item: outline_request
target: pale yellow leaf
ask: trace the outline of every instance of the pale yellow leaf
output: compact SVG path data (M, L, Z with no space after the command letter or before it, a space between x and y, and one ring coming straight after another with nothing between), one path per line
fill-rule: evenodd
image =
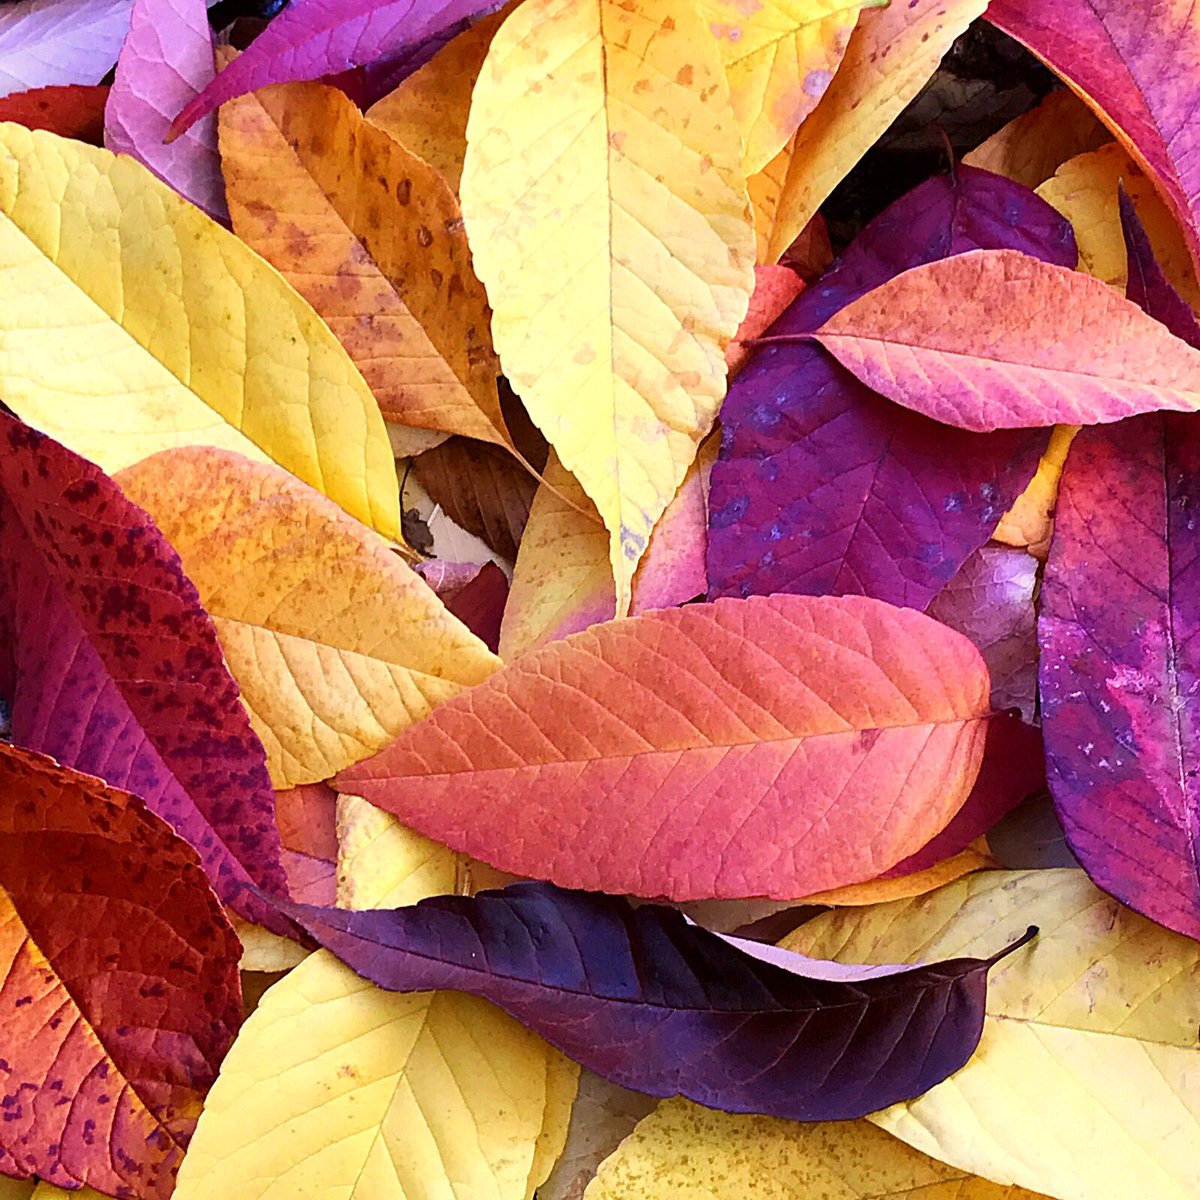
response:
M505 371L533 418L594 503L610 533L610 556L621 614L629 608L631 577L656 524L714 419L725 388L724 350L746 311L753 283L754 237L740 165L740 142L715 41L695 9L666 0L525 0L495 35L473 94L461 191L474 262L493 306L493 336Z
M274 973L287 971L304 960L310 951L296 942L278 935L263 927L244 920L230 912L229 917L243 948L239 966L242 971L254 973Z
M864 0L761 0L755 4L739 0L697 0L699 8L719 46L730 87L731 102L743 135L743 169L748 177L766 166L783 148L828 87L840 63ZM887 0L866 0L866 6L875 6Z
M874 1114L871 1119L909 1144L958 1168L1069 1200L1195 1200L1200 1184L1200 1046L1197 1039L1197 997L1200 993L1200 944L1152 923L1097 890L1080 870L977 873L925 897L866 908L833 910L798 928L782 944L805 954L849 962L905 963L977 955L1036 924L1041 931L1030 946L1004 960L990 973L984 1033L976 1053L960 1071L919 1098Z
M841 64L824 96L800 128L790 159L766 261L776 261L806 225L835 187L927 82L952 43L986 8L987 0L896 0L887 7L863 11Z
M662 1102L606 1160L585 1194L587 1200L796 1200L962 1200L1039 1200L1035 1192L993 1184L920 1154L865 1121L804 1124L755 1115L730 1114L706 1109L679 1098Z
M309 305L254 252L131 158L5 122L0 125L0 265L6 282L0 302L0 396L18 415L112 473L166 447L215 445L282 466L388 537L400 538L399 513L389 446L377 404L348 355Z
M432 590L375 535L312 489L269 464L255 463L228 451L194 447L159 454L119 473L119 483L132 500L150 512L181 558L215 624L227 662L266 751L273 784L280 789L323 780L383 747L407 726L462 689L482 681L501 664L445 607Z

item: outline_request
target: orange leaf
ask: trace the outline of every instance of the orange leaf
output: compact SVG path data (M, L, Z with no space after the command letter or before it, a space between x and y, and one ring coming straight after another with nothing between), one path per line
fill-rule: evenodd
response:
M677 899L765 896L784 899L875 877L924 844L948 822L971 788L981 760L988 712L988 673L980 655L965 638L920 613L866 598L777 595L659 611L594 627L531 653L406 731L378 756L341 774L337 785L382 806L425 835L516 874L532 874L568 886Z
M752 347L747 344L762 335L804 288L804 282L790 267L778 265L755 266L755 287L751 297L749 309L726 353L726 364L731 377L739 370L751 353Z

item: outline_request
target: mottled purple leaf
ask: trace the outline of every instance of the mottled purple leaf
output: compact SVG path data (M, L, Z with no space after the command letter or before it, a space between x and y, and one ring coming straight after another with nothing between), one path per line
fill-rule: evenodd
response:
M23 0L0 7L0 96L49 85L100 84L116 60L129 25L132 0Z
M957 959L885 974L868 967L847 977L805 978L805 958L790 957L791 968L741 951L735 944L689 923L675 910L652 904L634 908L623 898L560 889L548 883L525 883L471 897L436 897L409 908L352 912L285 903L283 909L357 972L386 989L405 992L447 988L475 993L495 1003L597 1074L626 1087L660 1096L681 1094L710 1106L804 1120L850 1119L922 1092L960 1067L971 1056L981 1031L989 960Z
M1022 549L988 544L971 555L947 586L928 606L928 615L968 636L982 653L992 678L991 704L998 710L1017 708L1028 722L1035 719L1037 683L1037 642L1034 597L1039 561Z
M240 703L237 685L227 670L213 626L177 556L145 512L131 503L99 468L10 417L0 414L0 692L11 707L12 741L133 793L196 848L217 895L245 916L286 934L292 928L272 907L242 886L249 881L268 891L287 894L264 751Z
M779 593L866 595L921 609L944 587L970 554L988 540L1003 514L1033 475L1048 434L1026 430L979 434L953 430L889 403L853 378L820 345L792 339L814 331L845 305L910 267L980 248L1015 248L1055 263L1075 265L1074 235L1065 219L1024 187L989 173L962 167L954 175L924 182L873 221L832 268L789 307L731 386L722 411L723 443L712 477L708 561L711 597Z
M497 4L488 0L294 0L253 43L180 111L171 128L175 137L228 100L274 83L315 79L386 58L396 58L444 33L447 29L493 9ZM419 54L412 61L418 65L422 60Z
M109 149L131 155L189 200L218 220L229 221L218 152L216 114L205 117L169 146L163 142L176 111L215 77L214 53L205 0L134 0L130 31L118 59L115 77L106 110L105 143Z
M1200 426L1192 416L1150 414L1081 431L1072 445L1060 485L1056 523L1046 569L1039 622L1041 657L1039 679L1050 789L1070 847L1095 882L1123 902L1166 926L1200 939ZM1130 294L1153 316L1180 323L1179 301L1155 261L1130 205L1123 213L1130 263Z
M1155 256L1149 238L1130 197L1122 185L1118 185L1119 210L1128 259L1127 297L1164 325L1174 334L1194 347L1200 348L1200 325L1188 304L1167 279Z

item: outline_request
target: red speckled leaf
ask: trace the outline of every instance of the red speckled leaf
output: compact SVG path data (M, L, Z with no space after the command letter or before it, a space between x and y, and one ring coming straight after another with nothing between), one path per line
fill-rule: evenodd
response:
M108 86L76 84L44 87L16 93L0 99L0 121L13 121L32 129L41 129L97 145L102 144L105 106L109 92Z
M114 1196L166 1200L204 1098L241 1020L241 998L237 965L241 949L189 846L129 795L25 750L0 744L0 1071L4 1096L0 1146L5 1173L38 1177L66 1189L85 1184Z
M276 792L276 813L282 847L281 856L292 896L307 904L335 904L338 847L336 827L337 793L325 783L314 783Z
M224 662L213 626L173 550L144 511L132 504L100 469L10 417L0 414L0 693L11 706L13 741L133 792L197 849L218 896L244 916L286 934L291 928L273 908L243 887L249 881L269 892L286 892L272 793L263 750L240 703L238 689Z
M986 667L967 639L921 614L859 597L776 596L668 609L593 627L523 656L479 686L445 704L375 757L340 774L337 785L394 812L405 825L502 869L578 887L676 899L764 896L786 899L872 878L922 846L947 823L972 788L982 754L988 714Z
M1155 413L1108 427L1084 429L1072 444L1060 487L1056 522L1043 588L1039 627L1041 658L1039 676L1050 789L1069 845L1094 881L1126 904L1175 930L1200 939L1200 622L1200 428L1195 417ZM1130 288L1151 315L1162 315L1186 333L1180 301L1157 267L1130 207L1123 213L1130 256Z
M986 18L1037 54L1095 110L1151 175L1184 229L1194 261L1200 265L1200 124L1195 120L1195 81L1200 78L1200 23L1189 0L991 0Z

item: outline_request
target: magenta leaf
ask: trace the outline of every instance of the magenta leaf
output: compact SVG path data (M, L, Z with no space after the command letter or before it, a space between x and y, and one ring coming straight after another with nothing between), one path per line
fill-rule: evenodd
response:
M1112 425L1084 429L1072 444L1060 486L1055 528L1042 593L1039 679L1050 790L1070 848L1097 885L1135 909L1177 931L1200 939L1200 552L1200 425L1187 415L1149 414ZM1180 325L1179 299L1162 276L1129 204L1123 212L1130 263L1130 293L1151 315Z
M723 444L712 476L708 550L710 598L789 592L820 595L862 594L923 610L994 530L1001 517L1032 476L1048 434L1026 430L981 434L953 430L888 402L854 379L820 346L800 339L853 300L910 267L980 248L1014 248L1058 264L1075 265L1074 233L1061 216L1027 189L989 173L962 167L951 177L933 179L917 187L869 224L839 261L788 308L732 384L722 410Z
M635 908L622 898L569 890L534 881L468 897L441 896L398 910L343 911L286 903L280 907L354 970L387 990L406 992L446 988L470 992L492 1001L594 1072L618 1084L657 1096L683 1095L712 1107L809 1120L851 1119L925 1091L966 1063L981 1036L988 968L1011 948L990 960L964 958L886 972L869 967L851 975L778 950L758 956L688 922L677 910L651 904Z
M228 100L275 83L315 79L386 58L397 58L438 37L452 26L496 8L495 0L294 0L251 45L181 110L171 127L171 136L177 136ZM418 54L406 62L415 69L424 59Z
M205 0L134 0L130 30L117 62L115 78L106 108L105 143L109 149L135 157L183 196L216 219L229 221L217 144L216 114L205 117L169 146L163 143L176 111L215 77L214 53Z
M0 7L0 96L49 85L99 84L114 64L129 26L132 0L21 0Z
M286 895L273 797L262 747L239 700L239 688L227 670L213 626L177 556L145 512L131 503L99 468L13 418L0 414L0 692L11 709L12 741L137 795L196 850L217 894L244 916L286 934L293 931L288 922L244 884Z

